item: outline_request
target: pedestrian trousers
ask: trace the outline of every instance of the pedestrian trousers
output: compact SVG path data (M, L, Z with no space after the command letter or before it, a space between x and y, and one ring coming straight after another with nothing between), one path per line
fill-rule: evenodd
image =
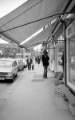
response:
M43 77L46 78L47 78L47 66L44 66L44 73Z

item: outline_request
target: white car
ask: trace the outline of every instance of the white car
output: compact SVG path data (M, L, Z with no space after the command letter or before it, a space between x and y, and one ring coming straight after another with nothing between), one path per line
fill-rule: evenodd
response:
M17 62L13 60L3 59L1 60L0 61L0 80L6 80L7 79L11 81L12 79L12 82L17 75L18 71L17 66Z

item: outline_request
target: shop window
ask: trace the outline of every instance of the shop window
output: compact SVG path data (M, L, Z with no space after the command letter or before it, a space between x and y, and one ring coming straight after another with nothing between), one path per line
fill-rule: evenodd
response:
M70 40L69 44L70 42L69 48L70 46L69 52L70 50L69 55L70 53L69 58L69 71L70 79L69 79L71 83L72 81L72 84L75 84L75 41L72 39L70 39Z
M67 84L74 92L75 90L75 32L73 28L73 35L71 32L71 37L69 33L69 37L67 39ZM71 24L73 25L71 26L69 27L74 27L75 26L75 22Z

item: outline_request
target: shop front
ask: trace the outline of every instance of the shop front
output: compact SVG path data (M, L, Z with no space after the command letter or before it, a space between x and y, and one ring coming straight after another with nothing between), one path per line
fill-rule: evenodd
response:
M66 77L67 75L66 79L67 78L66 82L68 86L71 90L75 92L75 21L73 21L68 27L66 30L66 36L67 40L66 38L67 42L66 40L66 45L67 59L67 65L66 63L67 67L67 73Z

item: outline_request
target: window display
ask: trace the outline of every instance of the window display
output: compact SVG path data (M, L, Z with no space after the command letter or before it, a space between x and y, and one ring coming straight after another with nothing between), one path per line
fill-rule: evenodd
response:
M58 37L58 44L57 42L58 50L58 55L57 53L58 57L57 55L57 60L58 64L57 62L57 68L58 72L63 72L63 62L62 58L64 49L64 38L62 34Z
M75 30L74 30L74 27L75 27L75 22L74 22L69 26L69 28L67 29L67 33L69 32L69 36L67 36L67 84L72 90L75 91ZM68 34L67 35L68 35Z

